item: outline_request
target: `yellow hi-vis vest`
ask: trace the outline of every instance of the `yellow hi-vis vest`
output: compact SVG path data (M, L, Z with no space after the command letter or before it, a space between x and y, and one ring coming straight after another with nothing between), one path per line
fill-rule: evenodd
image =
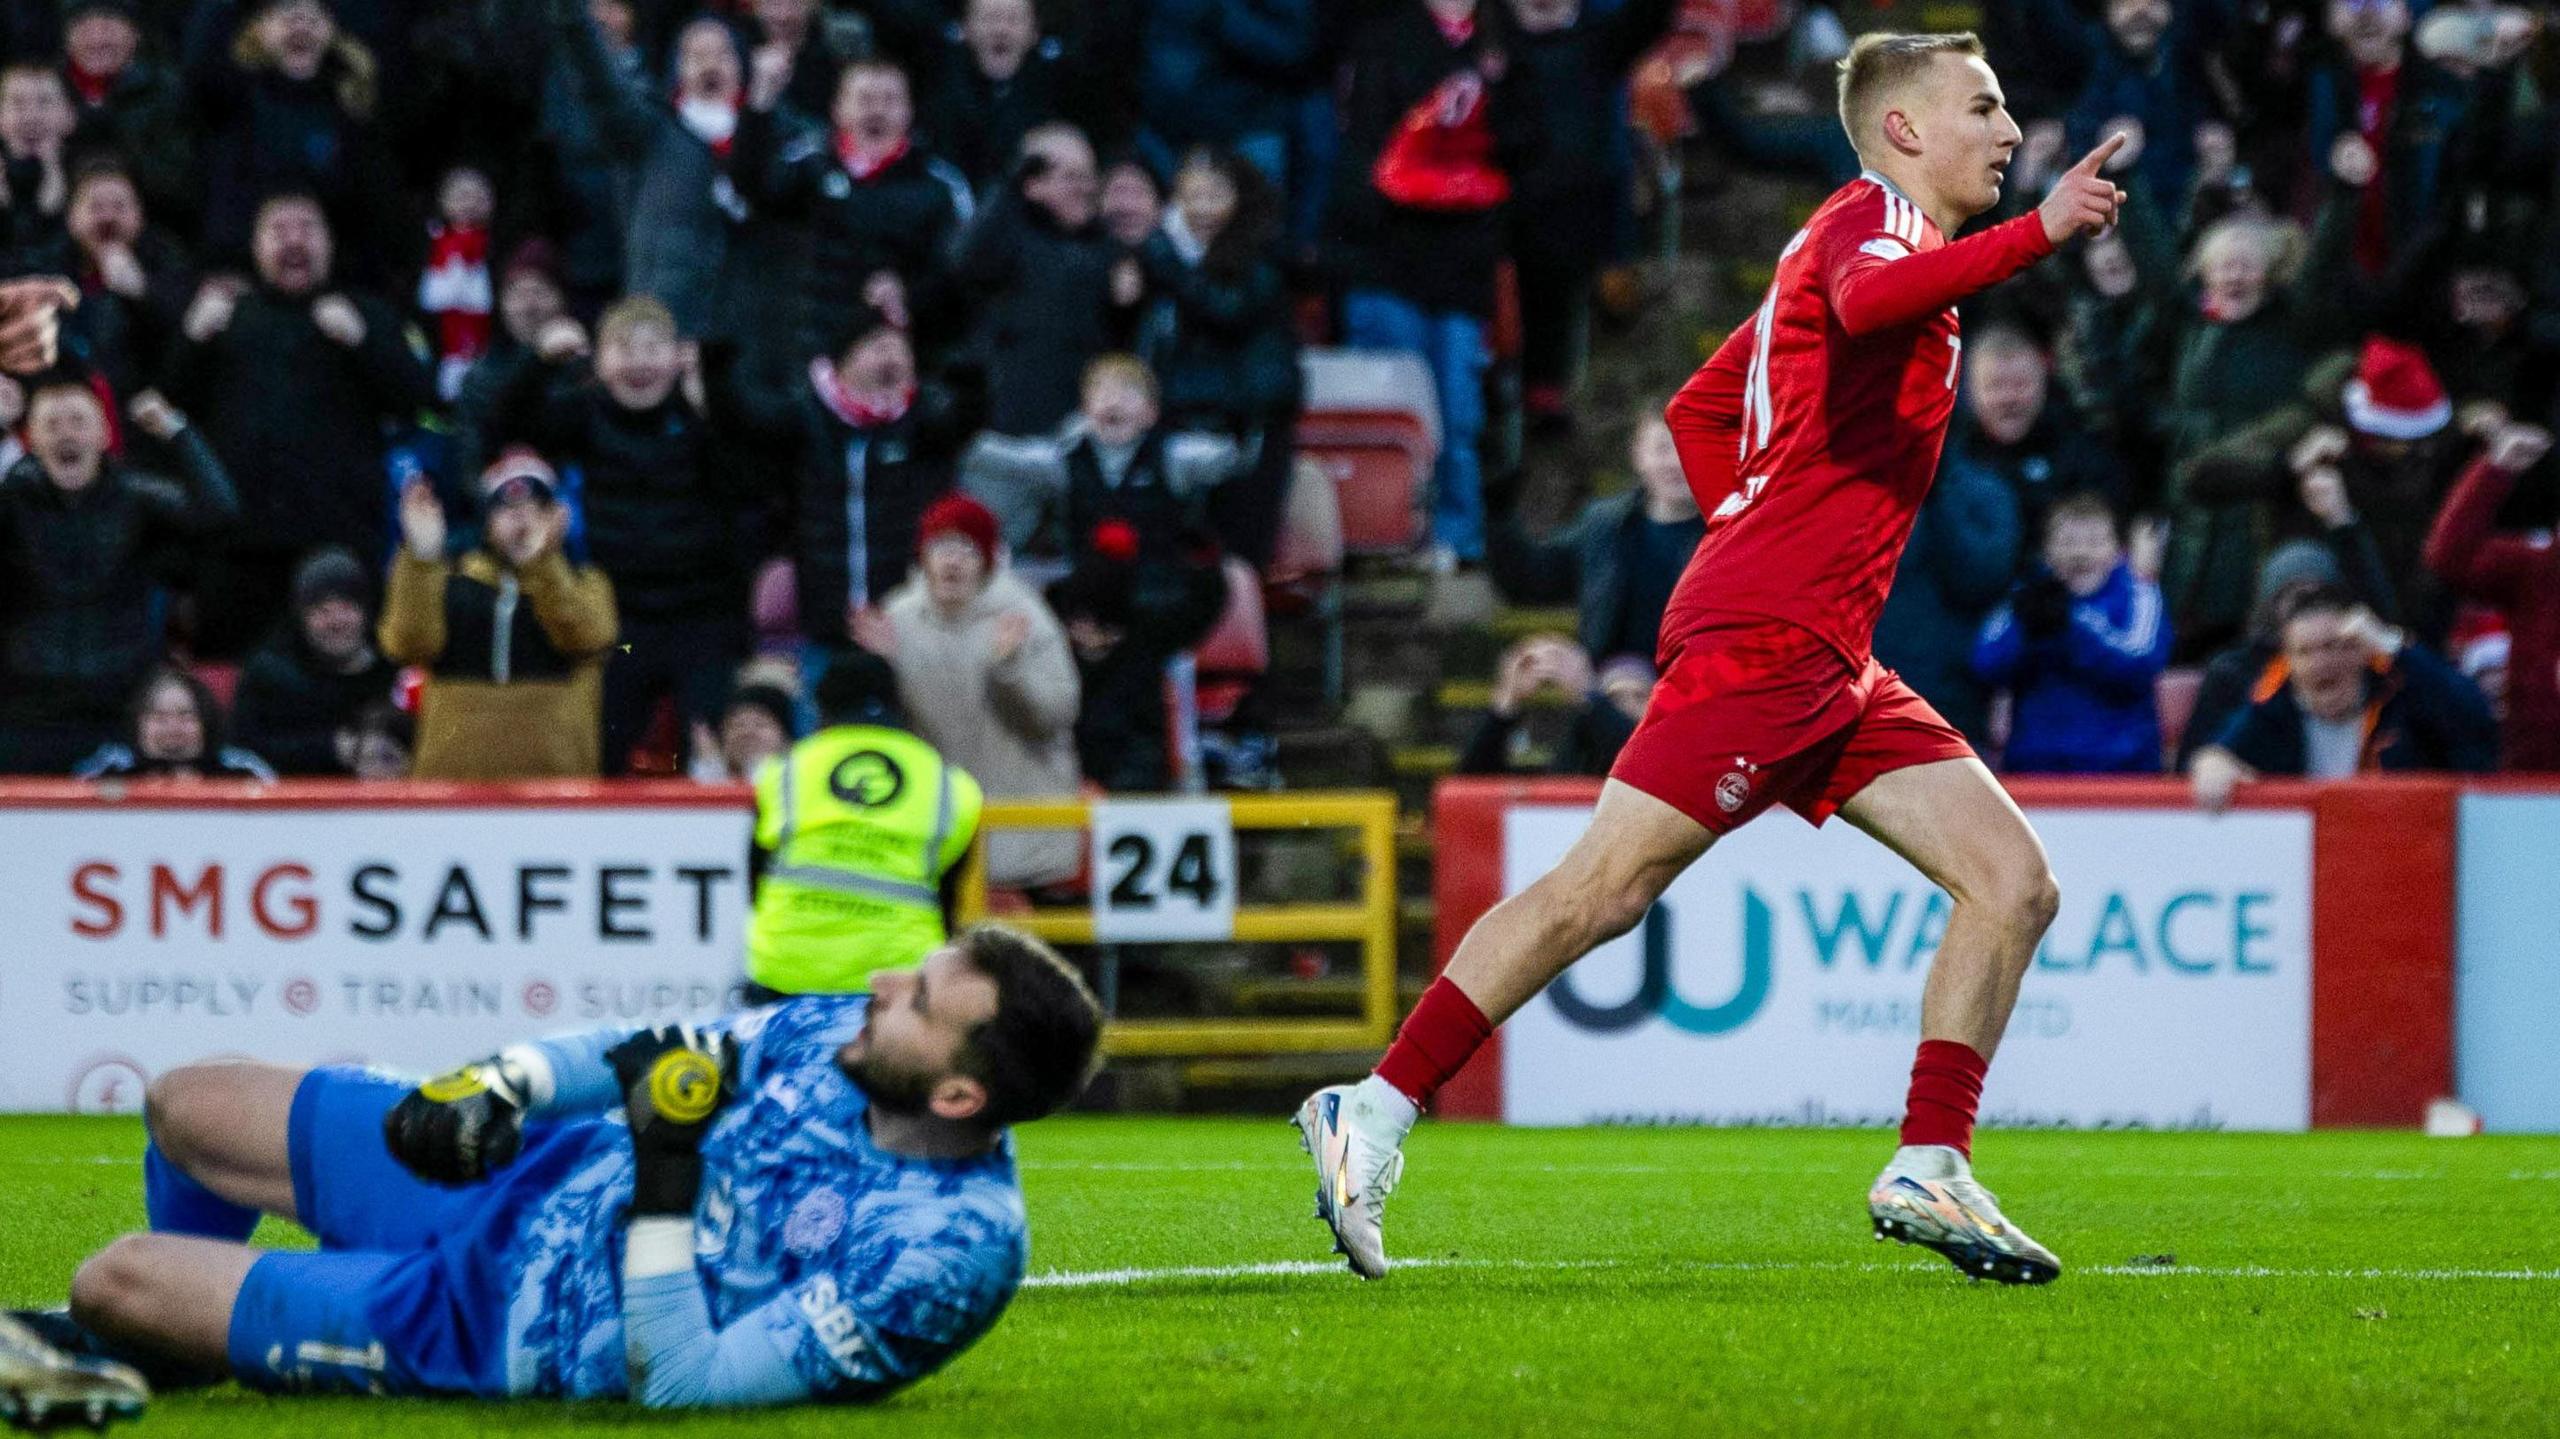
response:
M938 888L943 875L965 854L977 830L983 797L978 782L904 730L868 725L823 728L760 769L755 782L758 804L755 843L771 853L747 932L748 974L755 983L787 993L866 991L873 972L915 964L947 938Z

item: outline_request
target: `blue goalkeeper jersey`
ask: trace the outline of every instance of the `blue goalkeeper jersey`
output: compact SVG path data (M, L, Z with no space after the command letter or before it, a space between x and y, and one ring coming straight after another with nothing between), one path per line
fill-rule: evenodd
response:
M749 1389L821 1400L871 1399L933 1371L986 1332L1009 1301L1026 1271L1027 1227L1009 1137L985 1155L944 1161L887 1153L869 1138L866 1097L837 1066L836 1053L862 1026L868 996L804 996L721 1022L741 1045L738 1094L703 1139L704 1181L695 1216L695 1277L724 1347L745 1358ZM430 1369L470 1375L469 1389L485 1394L611 1397L629 1392L621 1260L636 1161L604 1051L620 1033L544 1041L559 1081L546 1113L601 1109L528 1124L522 1154L493 1178L467 1229L435 1247L441 1282L383 1296L376 1317L409 1333L442 1331L456 1352L417 1356ZM453 1304L460 1322L438 1325L381 1311L404 1304ZM738 1343L740 1325L762 1340Z

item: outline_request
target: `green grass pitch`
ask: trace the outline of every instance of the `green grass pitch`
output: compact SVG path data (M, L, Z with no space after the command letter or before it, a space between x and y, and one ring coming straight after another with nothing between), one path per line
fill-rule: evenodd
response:
M180 1436L673 1434L969 1436L1404 1435L2411 1435L2560 1433L2560 1140L2338 1133L2294 1136L1986 1134L1982 1176L2069 1267L2049 1289L2007 1289L1964 1281L1935 1257L1870 1241L1860 1200L1889 1139L1874 1132L1523 1130L1426 1124L1389 1217L1390 1252L1417 1263L1374 1285L1333 1269L1292 1132L1280 1122L1074 1118L1022 1133L1037 1277L989 1338L941 1374L873 1410L664 1416L608 1405L268 1399L233 1388L163 1399L132 1433ZM131 1120L0 1120L0 1299L56 1302L78 1257L139 1219L139 1126Z

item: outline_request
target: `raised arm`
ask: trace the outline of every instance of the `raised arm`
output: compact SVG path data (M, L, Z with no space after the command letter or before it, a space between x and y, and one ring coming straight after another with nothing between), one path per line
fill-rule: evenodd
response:
M2030 213L1927 252L1914 252L1883 230L1848 247L1834 261L1827 283L1834 316L1847 334L1858 337L1907 325L1934 315L2050 255L2054 249L2039 213Z

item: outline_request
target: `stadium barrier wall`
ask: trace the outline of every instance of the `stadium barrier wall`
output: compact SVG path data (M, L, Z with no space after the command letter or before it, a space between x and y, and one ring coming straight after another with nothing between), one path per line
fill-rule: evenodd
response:
M2538 870L2479 873L2462 891L2466 939L2465 1037L2477 1007L2504 1002L2538 965L2541 1004L2466 1053L2465 1082L2552 1086L2532 1069L2560 1018L2548 985L2549 858L2560 850L2560 789L2472 785L2441 778L2382 778L2326 785L2274 782L2250 787L2228 817L2203 816L2176 780L2015 780L2010 789L2046 837L2065 898L1985 1092L1985 1116L2020 1123L2283 1129L2419 1123L2429 1101L2454 1092L2456 843L2470 827L2530 823ZM1872 841L1839 822L1817 832L1780 816L1729 839L1679 883L1644 927L1597 953L1520 1013L1439 1096L1442 1114L1523 1122L1889 1123L1899 1113L1925 969L1945 899ZM1437 793L1437 964L1443 966L1474 919L1545 870L1580 830L1599 787L1590 780L1454 779ZM2541 795L2524 820L2482 800ZM2535 1110L2491 1111L2492 1127L2526 1127ZM2479 849L2521 841L2482 827Z
M650 781L495 784L292 782L270 786L0 782L0 1014L12 1023L11 1051L0 1063L0 1111L132 1112L151 1078L187 1061L238 1056L298 1064L363 1062L425 1073L534 1033L710 1017L734 1007L741 978L752 795L745 787ZM1066 943L1198 938L1358 942L1363 954L1358 1012L1339 1018L1115 1023L1106 1038L1114 1054L1270 1053L1383 1047L1395 1024L1394 797L1380 793L989 804L983 827L1094 828L1098 863L1095 907L1011 912L1004 919ZM1337 830L1363 876L1349 902L1239 904L1233 834L1246 829ZM1120 862L1125 846L1152 842L1159 855L1144 875ZM963 911L984 912L983 872L971 870ZM1187 872L1172 857L1196 844L1202 859ZM1187 922L1167 913L1200 899Z
M33 780L0 786L0 1011L11 1022L11 1054L0 1066L0 1111L133 1112L149 1078L190 1060L237 1055L288 1063L361 1062L432 1072L536 1032L707 1017L731 1009L740 975L752 796L744 788L643 781L490 785L294 782L261 789L157 783L115 787Z

